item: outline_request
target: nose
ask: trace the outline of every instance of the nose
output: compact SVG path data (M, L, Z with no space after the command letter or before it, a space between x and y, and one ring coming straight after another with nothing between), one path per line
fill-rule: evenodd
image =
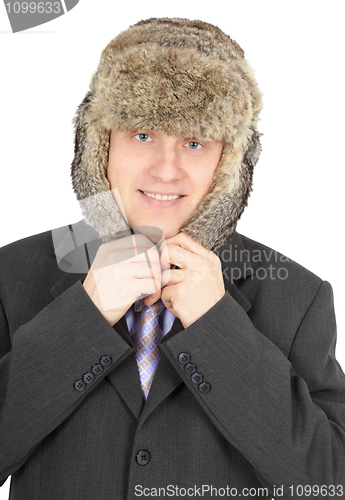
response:
M174 137L167 137L157 148L153 157L150 172L151 175L162 182L166 183L181 179L184 176L182 166L181 157L179 153L179 149L176 141Z

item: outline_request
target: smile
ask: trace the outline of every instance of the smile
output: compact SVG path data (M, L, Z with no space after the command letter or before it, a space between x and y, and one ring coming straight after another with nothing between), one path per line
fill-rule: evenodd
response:
M142 191L145 195L149 197L157 200L164 201L174 200L182 197L184 195L163 195L150 193Z

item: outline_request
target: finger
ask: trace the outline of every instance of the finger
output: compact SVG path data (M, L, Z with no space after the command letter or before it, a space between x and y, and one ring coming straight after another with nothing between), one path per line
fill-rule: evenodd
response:
M133 286L135 286L137 281L142 282L145 280L151 280L154 286L153 292L160 290L161 286L161 273L160 264L154 263L150 269L148 266L146 261L142 263L134 263L124 266L118 265L112 266L109 268L93 270L93 274L97 284L103 283L103 281L110 291L115 283L121 283L123 294L125 294L125 290Z
M151 263L149 262L154 262L159 263L160 261L160 255L157 248L155 246L144 252L144 256L149 265Z
M161 291L157 280L147 279L139 280L133 280L130 287L131 297L143 297L156 294L158 298L155 301L160 297ZM133 298L129 304L128 301L128 294L126 293L122 296L118 296L115 305L114 303L114 299L110 289L108 288L99 289L99 295L102 305L103 311L111 311L109 310L117 311L121 309L128 304L128 308L133 304L134 299Z
M129 277L137 279L148 279L148 278L160 280L161 278L161 270L160 263L150 263L150 267L147 262L141 262L139 263L134 263L129 266L127 271Z
M161 288L179 283L184 279L185 274L184 270L180 269L176 270L169 269L162 272L161 277Z
M158 290L158 291L150 295L146 296L143 300L144 304L148 306L150 306L156 302L161 298L161 289Z
M147 251L144 251L137 255L129 258L126 252L119 252L114 256L110 254L105 257L103 263L102 261L103 267L114 265L123 266L125 267L132 264L143 264L149 268L153 266L160 266L160 260L158 251L156 248L152 248ZM97 267L101 267L100 263Z
M166 245L174 244L195 254L200 256L207 260L213 259L215 254L210 250L204 247L200 244L195 241L187 232L181 232L176 235L170 238L165 241Z
M157 293L158 291L161 287L161 278L159 275L159 286L157 287L155 283L156 283L155 281L154 270L154 266L152 265L151 264L147 254L147 252L145 252L145 255L147 260L147 264L148 264L151 277L155 285L155 292ZM154 262L153 264L155 264Z
M146 251L150 254L150 259L159 260L159 254L156 245L145 236L143 235L129 235L127 237L111 241L100 246L93 264L94 267L99 267L103 265L111 265L136 258L141 258L144 260L145 256L144 255Z
M160 246L159 249L159 254L161 269L163 271L167 269L170 269L171 266L169 260L169 254L167 250L166 251L167 246L166 244L166 240L164 240Z
M145 259L148 263L152 261L157 262L159 262L159 253L157 247L154 245L149 247L147 246L139 246L133 247L133 250L134 254L130 251L125 250L123 255L126 256L127 253L127 260L133 260L138 262L141 261L145 261Z
M133 249L137 248L140 249L140 248L148 250L150 248L155 245L150 239L143 235L139 234L132 235L132 234L125 237L109 241L109 242L105 243L100 246L105 252L116 250L127 249Z
M160 295L161 291L160 285L160 281L153 279L149 278L147 279L137 279L133 281L132 286L133 293L136 297L140 297L140 296L144 297L155 294Z
M167 244L161 255L161 265L162 269L168 269L172 265L176 266L180 268L184 268L191 267L192 263L203 258L196 254L177 245L173 244Z
M172 288L174 287L170 287L162 289L161 297L160 297L163 302L165 306L174 316L178 317L178 315L174 308L173 307L172 301L171 299L173 291Z

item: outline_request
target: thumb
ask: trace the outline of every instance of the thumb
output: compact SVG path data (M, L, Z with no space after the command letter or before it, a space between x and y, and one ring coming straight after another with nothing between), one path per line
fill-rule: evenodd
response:
M159 289L159 290L152 294L147 296L143 299L144 304L148 306L150 306L159 300L161 296L161 289Z

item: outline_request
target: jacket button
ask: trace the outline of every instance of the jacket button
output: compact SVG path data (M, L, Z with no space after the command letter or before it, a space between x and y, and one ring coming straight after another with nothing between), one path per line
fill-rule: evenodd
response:
M100 364L104 367L106 367L110 366L112 362L112 358L108 355L103 355L100 360Z
M211 388L210 384L206 382L202 382L199 386L199 391L203 393L207 393L210 392Z
M89 384L93 382L95 378L95 375L93 373L89 372L83 375L83 382L84 380L85 384Z
M80 392L84 390L85 389L85 385L84 381L80 379L81 380L77 380L74 384L74 388L78 391Z
M150 453L146 450L142 450L138 452L136 456L136 460L139 465L145 465L149 463L151 457Z
M184 368L186 373L190 375L194 374L197 370L197 368L195 364L193 363L187 363Z
M190 362L191 358L190 354L188 353L180 353L178 357L179 362L184 365Z
M201 384L202 381L203 383L203 378L202 374L201 374L197 372L195 373L191 376L191 378L192 382L196 384Z
M100 375L104 370L103 366L100 364L94 364L91 369L91 372L95 375Z

